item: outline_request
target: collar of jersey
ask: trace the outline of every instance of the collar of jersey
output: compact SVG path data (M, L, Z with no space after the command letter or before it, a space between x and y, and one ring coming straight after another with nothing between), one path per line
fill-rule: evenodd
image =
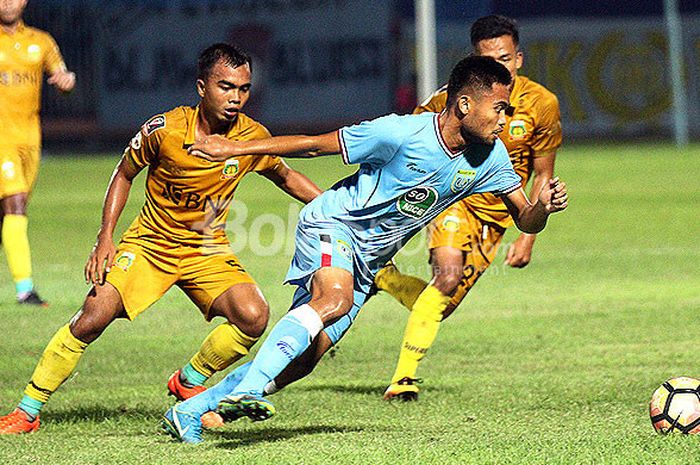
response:
M187 127L184 141L184 145L187 146L194 144L196 140L196 126L200 110L200 106L198 104L187 121ZM228 132L226 133L226 137L230 138L232 134L236 131L240 120L241 114L239 113L235 123L231 126Z
M187 120L187 128L184 141L184 145L188 146L194 144L196 137L196 125L197 119L199 112L199 105L197 105L191 115Z
M439 116L443 113L439 113L434 116L433 122L434 120L434 128L440 145L443 149L445 153L450 159L454 159L466 152L466 148L458 152L454 152L449 148L444 140L441 132L439 126Z
M13 35L20 34L24 32L26 28L24 22L20 20L18 23L17 27ZM9 36L11 35L3 28L0 28L0 35L4 35Z

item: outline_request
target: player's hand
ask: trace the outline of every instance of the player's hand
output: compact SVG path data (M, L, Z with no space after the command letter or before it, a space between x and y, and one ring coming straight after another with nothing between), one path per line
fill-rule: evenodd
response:
M538 196L539 202L544 205L545 209L548 214L564 210L568 207L568 195L565 183L561 182L557 176L556 178L550 179L548 183L543 186Z
M510 266L516 268L522 268L528 265L531 260L532 249L536 238L535 234L522 233L508 249L507 254L505 259L505 263Z
M220 162L235 156L242 155L237 149L239 144L220 135L216 134L207 136L197 141L188 148L188 153L205 159L214 162Z
M47 79L48 84L52 85L62 92L67 93L72 91L74 87L76 82L76 78L75 73L68 71L58 71L53 74Z
M110 270L113 263L116 252L116 248L111 237L104 237L99 235L95 244L89 256L84 269L86 284L101 285L105 282L106 275Z

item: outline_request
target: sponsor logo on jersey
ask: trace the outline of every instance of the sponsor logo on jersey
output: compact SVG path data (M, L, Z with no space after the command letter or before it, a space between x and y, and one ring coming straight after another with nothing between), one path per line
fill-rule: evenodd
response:
M166 127L166 120L165 115L156 115L146 122L143 127L143 131L146 136L150 136L154 132L159 129Z
M123 270L123 271L127 271L133 263L135 256L132 252L124 252L118 256L114 261L113 265Z
M180 207L190 210L198 210L204 212L209 212L216 217L225 211L229 206L233 198L233 194L227 197L220 195L215 196L209 195L202 195L198 193L176 185L166 182L161 194L164 199Z
M427 174L427 171L419 167L418 166L415 162L409 162L406 166L409 170L414 171L421 174Z
M411 189L411 190L401 196L397 201L396 205L399 212L406 216L417 219L423 217L429 209L435 205L438 199L437 191L431 187L424 186L420 186Z
M509 127L509 133L511 140L522 140L526 136L527 132L524 120L512 120Z
M239 160L235 159L227 159L225 163L224 167L222 171L221 179L230 179L234 177L238 174L239 168Z
M460 225L460 220L458 217L449 215L451 216L447 216L443 219L442 226L443 229L448 232L458 232Z
M452 192L457 193L463 190L475 179L476 175L476 171L472 170L459 169L455 175L451 183L450 188Z

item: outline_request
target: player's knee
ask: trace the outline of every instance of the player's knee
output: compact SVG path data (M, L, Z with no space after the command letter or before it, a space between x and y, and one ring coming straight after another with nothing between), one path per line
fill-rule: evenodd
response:
M309 304L319 315L322 321L326 323L341 317L349 312L353 304L353 297L352 292L343 292L342 290L336 293L328 293L312 300Z
M106 317L100 312L85 306L72 318L69 328L72 335L81 341L89 344L98 338L106 328L112 320Z
M434 277L433 286L439 290L442 294L447 295L451 295L455 290L458 286L462 277L462 273L455 270L447 269Z
M69 325L71 333L78 339L86 343L90 343L97 339L108 326L117 318L126 316L120 297L116 291L103 286L103 287L93 287L88 294L81 308L74 316L71 320Z
M267 326L269 318L269 305L263 301L248 305L239 312L238 324L239 328L246 334L253 337L258 337L263 334Z

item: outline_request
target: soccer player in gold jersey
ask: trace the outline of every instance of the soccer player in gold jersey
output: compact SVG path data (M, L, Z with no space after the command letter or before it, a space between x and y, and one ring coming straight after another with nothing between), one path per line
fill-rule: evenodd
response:
M429 284L417 277L402 274L391 262L376 275L375 284L378 289L386 291L411 311L406 327L396 370L384 395L385 399L417 400L418 391L416 372L420 362L434 341L441 321L449 316L461 302L493 261L506 229L514 223L502 201L491 194L476 194L453 205L436 218L428 227L428 244L433 275ZM534 174L530 193L530 201L535 201L538 193L553 175L556 152L562 141L559 106L556 96L541 85L517 74L523 63L523 54L519 47L519 32L515 21L504 16L492 15L478 19L471 27L471 41L476 55L492 57L509 69L513 78L513 84L510 96L511 107L506 115L506 126L500 138L508 150L513 167L525 186L530 176ZM505 261L509 266L521 268L529 264L536 234L521 233L507 251ZM444 86L413 112L441 112L445 109L447 94ZM443 304L418 309L425 300L418 298L426 291L434 287L451 299Z
M47 346L16 410L0 419L0 435L35 431L39 426L39 412L50 396L70 375L85 349L117 318L134 319L174 285L180 287L197 306L207 321L218 316L227 320L211 332L187 365L173 374L168 383L170 392L181 399L205 390L202 385L214 372L224 369L246 354L267 327L269 309L259 287L232 253L224 230L229 206L239 182L248 172L260 173L294 198L307 203L321 192L306 176L288 167L278 156L242 157L221 162L212 162L188 154L187 148L197 140L212 134L219 134L231 140L245 141L268 138L270 134L263 126L241 112L248 99L251 86L251 61L247 54L230 44L215 44L202 52L198 63L199 73L196 85L201 100L196 107L179 107L148 120L127 147L112 176L104 203L101 227L94 247L85 267L85 278L92 286L82 307L69 323L59 329ZM134 177L147 166L145 206L114 248L113 231L127 199Z
M38 173L41 145L41 132L39 116L42 81L44 71L49 75L47 82L63 93L71 92L75 84L75 74L67 70L59 49L53 38L46 32L26 26L21 19L28 0L1 0L0 5L0 185L1 237L10 270L15 284L18 303L43 306L48 305L39 296L34 288L28 234L27 203Z

